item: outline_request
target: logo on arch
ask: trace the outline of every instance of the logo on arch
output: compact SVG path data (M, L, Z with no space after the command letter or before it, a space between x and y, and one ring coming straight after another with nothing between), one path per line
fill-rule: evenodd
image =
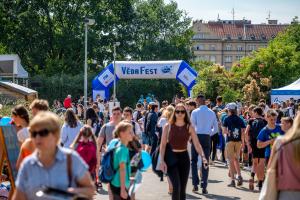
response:
M103 85L103 86L107 87L114 79L114 77L112 73L108 70L107 70L104 72L98 77L98 79Z
M168 74L166 73L172 74L172 66L164 66L161 68L161 72L164 74Z

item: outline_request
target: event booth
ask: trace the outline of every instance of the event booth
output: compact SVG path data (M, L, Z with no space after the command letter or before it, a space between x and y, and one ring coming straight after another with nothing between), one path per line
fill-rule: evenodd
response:
M300 99L300 77L298 80L291 84L287 86L280 88L276 89L272 89L271 92L271 103L278 102L282 103L284 101L291 98L292 97L295 99Z
M182 84L188 88L188 92L190 97L192 97L192 87L196 84L196 80L197 74L186 62L182 61L116 61L115 64L116 82L120 79L175 79L179 80ZM105 97L109 100L110 98L109 89L113 86L114 82L114 67L112 62L92 81L93 91L93 99L95 100L98 93L102 99Z

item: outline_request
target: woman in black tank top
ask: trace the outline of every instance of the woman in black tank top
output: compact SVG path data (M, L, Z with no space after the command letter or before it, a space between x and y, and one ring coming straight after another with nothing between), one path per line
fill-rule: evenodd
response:
M203 163L207 163L207 160L205 158L204 153L200 144L193 125L191 124L190 117L187 110L183 104L179 104L175 107L175 111L171 116L169 122L165 126L162 136L160 149L161 159L160 161L163 173L168 173L168 174L173 186L172 200L186 200L186 188L190 167L190 161L189 156L187 151L187 147L188 137L186 137L187 132L191 137L193 141L195 147L197 151L202 157ZM176 155L177 161L171 166L167 166L164 158L171 155L165 155L166 151L167 142L169 142L169 133L172 134L171 139L171 143L173 147L172 151L167 153L172 153ZM183 140L186 141L186 145L183 145L182 141L174 137L179 137ZM186 135L180 135L180 133L184 134ZM171 127L170 132L168 131ZM179 148L181 149L174 149Z

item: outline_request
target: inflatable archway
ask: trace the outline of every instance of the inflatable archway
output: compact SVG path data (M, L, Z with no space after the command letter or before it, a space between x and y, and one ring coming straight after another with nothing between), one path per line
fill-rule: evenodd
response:
M189 96L192 97L192 87L196 84L196 80L197 74L186 62L182 61L116 61L116 82L120 79L175 79L179 80L182 84L188 88ZM102 99L105 97L109 100L110 98L109 89L113 86L114 82L114 70L113 63L111 63L92 81L93 91L93 99L95 100L98 93Z

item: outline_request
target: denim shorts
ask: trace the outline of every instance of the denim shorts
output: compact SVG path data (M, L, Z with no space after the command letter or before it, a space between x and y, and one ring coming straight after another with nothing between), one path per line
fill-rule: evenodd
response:
M142 142L143 146L144 144L148 145L148 138L144 132L142 132Z

